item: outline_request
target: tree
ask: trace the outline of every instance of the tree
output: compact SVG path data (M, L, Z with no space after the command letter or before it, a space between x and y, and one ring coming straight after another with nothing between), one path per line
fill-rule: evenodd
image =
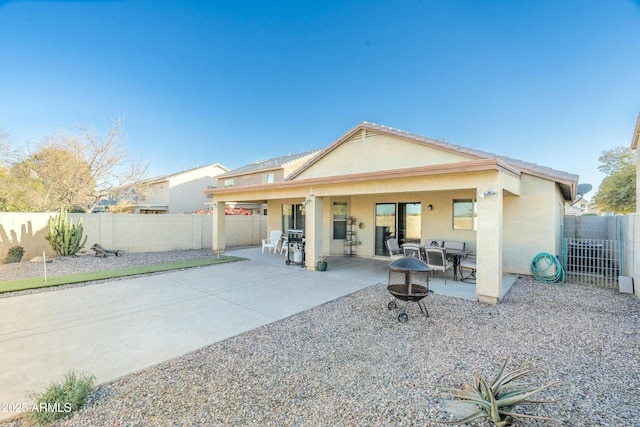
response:
M149 191L149 183L142 183L147 171L148 163L131 158L126 148L125 136L121 128L123 123L119 118L114 124L106 136L100 136L93 129L86 127L78 127L82 134L81 138L74 138L70 143L73 150L82 153L84 161L89 165L94 184L91 192L87 194L86 211L90 212L102 199L108 199L132 203L138 201L139 197Z
M90 212L102 199L134 201L138 195L146 191L146 186L142 184L147 168L146 164L131 158L127 150L121 120L116 120L106 136L101 136L91 128L79 126L80 135L59 134L49 137L34 153L10 167L4 177L0 176L0 187L5 188L4 193L0 193L0 202L4 202L4 207L0 204L0 209L11 210L42 211L64 209L71 211L83 211Z
M36 179L28 175L24 177L21 176L22 171L18 167L14 167L7 170L5 174L0 179L0 211L7 211L23 212L28 211L43 211L48 210L42 203L43 199L44 187L42 183Z
M0 211L4 210L8 202L8 189L11 188L8 184L5 179L9 172L12 161L16 155L16 150L13 146L11 136L9 131L0 128L0 203Z
M10 132L4 129L0 128L0 169L5 168L11 164L11 160L15 157L16 149L12 145L12 141Z
M12 168L10 175L14 180L14 188L24 196L19 198L14 193L15 200L20 200L25 204L31 205L31 210L43 211L63 209L72 210L80 210L86 203L87 195L91 193L93 184L90 167L80 154L64 147L55 141L50 141L48 145L41 146L39 150ZM23 193L27 190L27 195Z
M599 210L605 212L609 211L619 214L627 214L635 211L636 205L636 156L632 149L620 146L604 152L599 158L601 165L597 168L607 175L601 183L597 194L594 196L593 201Z

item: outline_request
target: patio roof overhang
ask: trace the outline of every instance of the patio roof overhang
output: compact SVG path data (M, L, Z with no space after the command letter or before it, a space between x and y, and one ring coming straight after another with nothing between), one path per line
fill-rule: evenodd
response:
M204 192L209 196L213 196L217 202L254 202L263 203L267 200L286 198L303 198L310 194L312 188L316 196L326 196L383 193L392 192L435 191L476 188L479 177L488 173L499 173L509 178L510 184L503 187L507 193L518 195L521 172L499 159L483 159L477 160L446 164L352 174L338 175L317 178L301 179L265 184L209 189ZM444 175L448 176L446 180L435 180Z

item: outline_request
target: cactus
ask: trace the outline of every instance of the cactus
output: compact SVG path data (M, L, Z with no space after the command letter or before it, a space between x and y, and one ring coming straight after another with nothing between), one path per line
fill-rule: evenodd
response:
M11 247L8 252L5 259L5 263L17 263L21 261L24 253L24 249L23 248L19 246L14 246L16 247Z
M78 251L84 247L87 240L87 236L83 236L83 230L82 219L79 219L77 225L74 225L71 219L67 219L66 211L62 209L59 215L55 217L50 217L49 222L48 231L44 236L52 248L60 256L75 255Z

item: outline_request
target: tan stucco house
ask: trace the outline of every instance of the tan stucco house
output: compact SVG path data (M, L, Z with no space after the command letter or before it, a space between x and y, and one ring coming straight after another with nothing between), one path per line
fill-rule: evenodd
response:
M207 210L210 199L203 193L206 189L214 188L217 184L217 176L229 170L218 163L214 163L166 175L154 177L143 182L149 189L140 202L133 206L134 213L147 214L170 214L191 213L202 210Z
M283 181L286 177L314 156L319 153L319 149L300 153L289 154L269 159L260 160L226 172L217 176L217 188L225 188L266 184L270 184ZM243 201L235 201L227 200L227 209L236 210L242 209L248 212L257 213L262 213L266 212L266 204Z
M504 273L529 274L530 261L540 252L560 254L565 202L575 200L578 176L538 165L420 136L384 126L362 122L279 181L212 189L205 193L213 197L214 213L213 247L225 248L225 204L230 201L239 202L266 203L268 207L268 231L304 228L307 269L314 269L319 255L344 255L346 221L351 218L356 226L358 256L388 258L384 240L394 235L401 243L434 239L463 241L476 254L478 267L476 289L479 301L497 303L501 294Z

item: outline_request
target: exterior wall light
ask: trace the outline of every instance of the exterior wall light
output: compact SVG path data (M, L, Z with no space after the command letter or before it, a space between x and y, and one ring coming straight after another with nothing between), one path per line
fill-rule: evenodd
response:
M479 198L483 198L486 196L491 196L496 194L496 192L495 191L490 189L484 192L480 192L478 195Z
M430 204L427 206L427 210L429 211L432 211L433 210L433 206L434 205Z

